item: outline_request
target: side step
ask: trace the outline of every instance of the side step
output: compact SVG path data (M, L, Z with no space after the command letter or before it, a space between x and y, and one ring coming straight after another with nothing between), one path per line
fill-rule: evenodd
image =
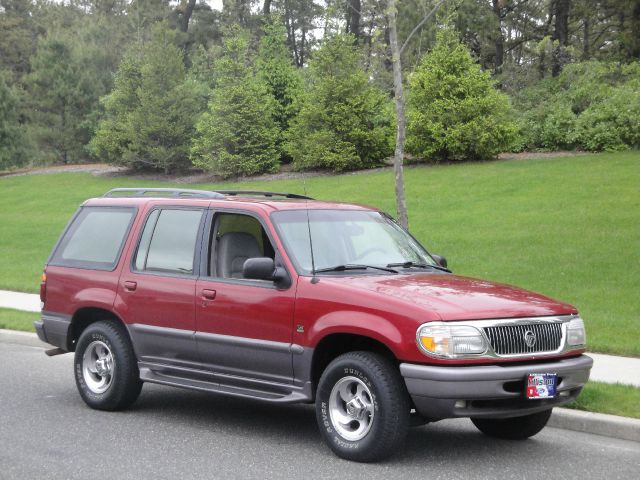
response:
M233 385L226 385L218 382L193 379L158 373L147 367L139 366L140 376L141 381L159 384L196 390L247 398L257 399L274 403L297 403L310 401L310 397L301 391L290 391L282 394L269 391L261 390Z

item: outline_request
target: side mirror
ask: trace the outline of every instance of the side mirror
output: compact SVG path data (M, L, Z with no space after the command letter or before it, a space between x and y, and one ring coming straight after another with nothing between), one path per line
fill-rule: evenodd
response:
M274 260L268 257L257 257L255 258L250 258L245 261L243 267L243 275L245 279L268 280L275 280L275 265Z
M447 261L445 257L439 255L431 254L432 257L441 267L448 268Z

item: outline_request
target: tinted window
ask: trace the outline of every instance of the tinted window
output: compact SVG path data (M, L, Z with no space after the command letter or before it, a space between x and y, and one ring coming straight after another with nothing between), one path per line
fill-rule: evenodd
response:
M51 260L50 264L83 268L104 269L110 270L114 268L117 262L128 231L135 214L134 208L83 207L63 237Z
M180 273L193 273L195 250L199 228L202 216L202 210L164 209L158 215L154 212L149 216L142 235L135 261L136 270L149 270Z

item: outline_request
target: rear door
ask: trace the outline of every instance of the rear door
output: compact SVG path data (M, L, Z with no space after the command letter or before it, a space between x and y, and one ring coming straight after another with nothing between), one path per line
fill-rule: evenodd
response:
M201 365L195 344L195 289L204 215L205 209L164 206L151 209L148 213L130 264L126 266L120 278L119 295L122 303L118 309L128 325L139 361L155 371L164 368L197 368Z

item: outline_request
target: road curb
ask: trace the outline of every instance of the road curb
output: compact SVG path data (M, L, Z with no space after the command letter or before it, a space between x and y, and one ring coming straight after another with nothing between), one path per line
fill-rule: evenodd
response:
M45 348L43 349L53 348L52 346L40 341L35 333L1 329L0 330L0 342L18 344L28 346Z
M562 408L555 408L549 421L548 426L562 429L588 433L625 440L640 442L640 420L636 419L605 414L581 411Z
M640 420L625 417L560 408L555 408L547 426L568 430L588 433L630 441L640 442ZM0 329L0 342L16 344L46 349L52 347L40 341L35 333Z

